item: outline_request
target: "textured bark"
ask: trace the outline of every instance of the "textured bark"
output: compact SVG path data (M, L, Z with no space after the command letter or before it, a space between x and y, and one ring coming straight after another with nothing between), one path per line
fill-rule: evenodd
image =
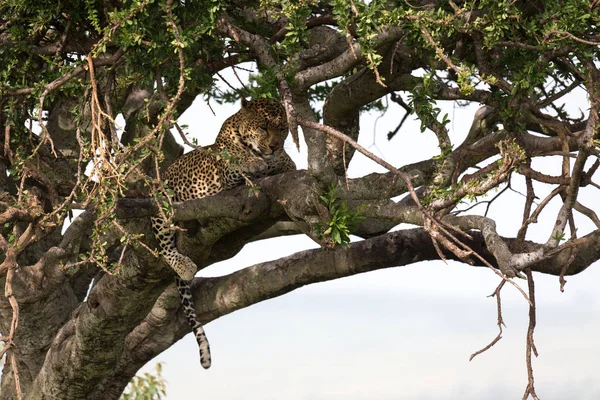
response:
M156 199L150 197L160 184L152 180L183 151L168 128L198 98L215 90L212 74L249 60L257 63L266 83L279 91L293 135L300 119L323 129L302 129L308 149L308 169L268 177L215 196L173 204L173 220L186 231L178 233L178 247L201 268L233 256L248 243L262 238L304 233L323 246L319 250L304 251L216 278L194 279L192 284L197 314L204 323L308 285L385 268L400 267L443 257L503 271L503 279L530 270L561 277L580 273L600 259L600 230L596 204L581 205L577 198L585 186L598 188L598 113L600 109L600 72L584 46L594 46L598 36L551 32L533 42L516 27L500 34L515 36L484 47L485 29L491 27L486 10L462 10L462 2L411 1L405 21L371 30L368 42L358 37L360 12L354 10L345 32L328 2L314 4L298 51L285 60L284 39L293 23L285 13L254 9L252 3L232 1L222 5L211 33L188 32L182 41L177 27L197 29L200 22L182 11L168 28L170 47L149 51L145 36L139 44L118 44L120 23L108 18L109 3L99 23L110 36L100 37L89 20L79 27L70 12L59 12L50 23L40 23L30 37L11 38L12 16L0 16L0 52L17 47L13 62L20 67L54 68L57 73L38 81L26 74L11 76L0 88L0 285L0 332L8 350L0 384L1 400L18 399L15 365L24 399L118 399L138 369L189 332L173 283L173 274L153 250L157 247L149 217L159 212ZM348 180L344 174L356 151L348 144L360 136L360 110L394 91L411 100L426 133L438 138L439 155L412 164L389 166L390 171ZM522 226L515 238L499 234L494 219L456 208L461 200L482 196L517 173L527 178ZM137 148L128 157L147 155L137 166L125 159L116 170L86 187L119 186L115 223L95 233L105 198L84 199L80 194L83 172L95 151L117 154L111 146ZM330 186L336 186L337 206L344 205L364 218L351 233L365 239L341 247L316 226L329 223L334 211L321 201ZM453 144L435 102L447 100L481 104L462 143ZM526 230L553 196L564 201L544 244L523 240ZM542 84L523 90L513 86L523 72L504 56L516 52L541 74L545 65L557 66ZM584 86L589 99L589 117L563 115L559 108L570 92ZM196 3L141 2L151 20L162 21ZM80 259L92 249L94 239L107 251L106 264L121 265L114 275ZM533 18L545 8L525 2L515 2L519 12L502 23ZM596 224L594 231L577 239L573 210L579 211ZM562 172L537 170L532 159L561 155ZM38 135L25 128L38 111L40 99L46 131ZM533 181L555 185L550 195L536 204ZM327 136L311 100L323 100L322 123L342 136ZM122 113L127 128L119 140L111 121ZM62 233L63 218L71 208L84 210ZM424 16L419 12L433 9L445 16L435 33L433 15ZM367 59L370 50L383 58L375 70ZM104 42L107 53L97 57L89 53ZM420 227L389 233L401 222ZM80 87L88 88L82 99L70 93ZM464 74L478 86L462 88ZM149 54L168 54L159 61L142 57ZM79 152L93 141L96 147L86 154ZM14 326L15 304L19 304L18 327ZM520 146L515 154L505 154L508 146ZM152 25L148 31L164 31L164 26ZM57 72L76 60L70 72ZM572 237L562 243L568 228ZM91 91L99 103L93 108ZM134 234L139 242L127 243Z
M310 250L297 253L281 259L252 266L226 276L215 278L196 278L192 286L196 300L196 312L205 324L229 313L287 293L303 286L385 268L406 266L422 261L440 259L429 236L423 229L411 229L387 234L352 244L346 248ZM177 293L171 287L158 300L148 317L128 336L119 367L105 381L102 389L108 389L109 393L120 394L127 383L128 371L135 371L145 364L146 360L159 354L191 331L182 312L178 312ZM565 262L573 253L577 255L566 271L566 275L576 274L586 269L600 256L600 234L596 232L578 240L571 250L562 251L544 262L533 265L531 270L556 275L560 274ZM487 251L483 235L477 232L471 232L473 240L467 242L473 249L483 255L489 263L496 264L494 257ZM514 240L506 239L512 251L523 250L523 244ZM539 244L526 242L525 246L529 252L541 248ZM447 253L449 259L458 259L453 254ZM91 398L102 399L100 393ZM476 261L474 266L485 266Z
M37 326L45 325L46 339L35 336L36 345L28 345L27 349L40 348L39 343L52 343L46 356L45 349L33 356L37 365L46 358L41 371L27 369L27 354L18 354L23 364L23 382L27 382L28 376L37 377L28 398L43 399L66 395L70 398L99 398L113 392L116 399L129 379L146 361L171 345L190 330L178 312L177 293L172 290L170 273L161 263L144 250L127 253L126 266L119 276L104 275L96 282L86 302L79 305L75 289L61 272L52 292L65 294L45 300L43 307L64 308L65 312L48 314L49 320L40 321ZM304 285L338 278L381 268L406 265L423 260L438 259L437 253L427 233L422 228L386 234L334 250L314 250L298 253L286 258L248 268L226 277L194 280L194 292L198 314L205 323L233 311L285 293ZM261 191L258 196L247 196L248 189L241 187L214 197L190 201L176 206L176 217L184 221L194 218L208 230L216 229L212 224L222 229L222 224L207 223L207 216L235 219L234 228L257 221L282 217L284 211L276 199L288 199L287 212L293 215L304 215L311 212L312 179L306 172L300 171L261 180ZM575 241L572 246L533 266L536 271L559 275L565 259L577 255L566 271L566 275L581 272L600 256L600 238L597 232ZM395 203L375 202L373 211L369 207L364 213L399 222L418 222L418 214L408 208L405 215ZM150 206L144 217L137 215L127 221L126 226L133 231L149 233L148 214L153 210ZM484 235L473 233L474 240L468 243L495 265L495 259L486 248ZM22 326L31 327L27 332L35 332L35 320L27 318L29 309L39 311L40 304L33 303L22 308ZM197 237L185 236L181 247L187 251L197 246ZM217 260L213 257L206 259L206 247L194 259L200 266ZM506 242L510 251L523 252L522 244L500 237ZM371 177L353 180L353 187L364 185ZM526 251L534 251L543 247L529 242ZM230 242L231 249L240 249L243 243ZM4 379L8 390L12 380ZM231 256L220 250L220 257ZM91 397L86 397L90 393L99 393ZM89 281L89 276L79 278Z

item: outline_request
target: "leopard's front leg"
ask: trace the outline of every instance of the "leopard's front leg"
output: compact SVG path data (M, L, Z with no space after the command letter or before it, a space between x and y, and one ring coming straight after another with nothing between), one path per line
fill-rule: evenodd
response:
M269 166L267 161L265 158L257 156L252 156L246 158L240 162L239 166L240 170L244 173L251 174L251 175L261 173L267 170Z

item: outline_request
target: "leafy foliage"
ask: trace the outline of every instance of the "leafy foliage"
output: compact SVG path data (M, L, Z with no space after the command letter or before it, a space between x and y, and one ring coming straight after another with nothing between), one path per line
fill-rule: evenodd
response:
M325 194L320 196L320 199L327 208L330 215L329 221L317 223L315 229L319 238L330 237L334 244L346 246L350 243L350 234L364 218L361 214L364 208L361 207L355 211L350 211L346 202L339 200L334 186L330 186Z
M120 399L121 400L162 400L166 394L166 382L162 376L162 363L157 363L155 367L156 373L151 373L147 372L141 375L135 376L128 385Z
M551 192L563 199L563 212L549 236L547 248L567 240L566 228L575 236L574 206L595 217L577 202L578 188L598 184L592 181L600 150L596 111L598 106L600 18L596 2L577 0L520 1L469 0L448 2L380 0L267 0L255 1L91 0L57 1L7 0L0 2L0 180L0 259L7 283L5 297L15 299L6 270L23 280L21 287L36 288L35 303L55 294L50 287L56 277L85 280L90 270L103 269L103 276L119 279L127 256L143 248L144 256L159 256L139 227L116 217L122 198L149 198L166 220L174 213L160 171L180 153L170 129L196 98L230 104L244 97L284 98L292 121L317 121L356 136L362 128L353 116L364 110L382 109L390 92L410 102L401 106L417 115L423 135L435 135L440 154L409 167L422 204L435 219L448 216L462 200L475 201L509 182L514 172L558 186ZM361 209L352 209L332 185L319 199L323 215L299 216L309 223L321 217L314 229L325 243L350 246L350 234L361 227ZM310 170L319 187L343 179L320 165L333 164L339 154L326 154L321 130L305 131L311 157ZM442 101L485 105L462 144L451 142L454 115L442 113ZM160 398L165 394L159 368L157 378L146 375L136 378L124 398ZM535 158L560 155L562 172L525 175ZM84 212L89 225L65 236L61 230L73 210ZM589 106L575 116L568 104L574 93L587 94ZM20 311L10 300L14 317L40 319L32 307ZM387 201L400 193L398 181L376 195ZM7 355L19 350L19 329L16 338L5 336ZM404 222L404 215L381 214L377 222ZM527 214L534 206L534 185L526 187ZM40 354L51 348L51 333L39 347L30 352ZM353 193L353 200L373 201L374 194ZM242 76L222 85L224 71ZM436 240L443 236L445 227L431 223L428 228L439 229ZM223 237L212 226L206 229L217 241ZM326 101L338 115L319 110ZM536 213L517 234L523 238ZM64 307L64 324L71 318L70 305ZM36 287L35 276L50 277ZM574 157L579 170L569 168ZM549 146L560 139L560 149ZM3 336L12 329L4 323ZM235 34L223 27L236 26Z

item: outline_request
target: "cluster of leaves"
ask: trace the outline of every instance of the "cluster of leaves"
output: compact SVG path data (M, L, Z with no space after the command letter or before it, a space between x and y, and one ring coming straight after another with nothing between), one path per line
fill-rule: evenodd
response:
M87 55L97 58L111 55L119 48L127 52L119 65L107 70L97 70L95 79L88 73L72 79L46 95L42 108L51 111L60 99L82 99L73 105L68 119L78 128L77 146L69 146L80 153L79 160L68 161L79 165L78 184L73 190L70 200L83 205L97 215L91 238L94 244L86 254L80 255L80 262L91 262L108 271L115 269L108 257L113 245L105 240L108 232L119 228L113 216L117 199L122 196L130 172L154 155L160 162L161 135L157 136L136 151L131 149L138 144L135 140L127 146L109 142L108 132L115 123L104 108L104 102L93 110L102 118L90 123L89 107L93 94L104 100L113 97L112 107L117 106L130 84L152 88L158 80L162 91L169 97L176 92L181 71L178 59L172 55L182 49L186 66L192 66L198 55L208 51L214 52L216 45L211 36L221 5L220 0L212 0L210 7L192 3L183 5L176 1L168 10L168 2L151 0L133 0L123 3L121 7L112 7L94 0L80 0L78 4L48 3L39 4L29 1L10 1L0 4L0 26L6 27L0 43L0 54L10 62L0 65L0 92L32 88L32 92L0 102L0 115L5 125L10 125L10 149L4 149L4 154L11 153L11 177L17 182L27 175L27 166L44 164L39 162L37 152L42 144L49 144L44 135L36 135L31 128L31 121L36 121L40 112L39 99L41 92L49 84L83 66L87 67ZM187 67L183 73L189 87L212 84L212 76L199 68ZM61 42L78 50L57 52L52 57L39 49L52 41ZM135 243L135 237L120 233L121 244ZM176 38L168 13L178 28L180 39ZM58 215L63 219L69 210L67 205ZM95 167L83 174L91 160ZM54 109L63 112L66 107L59 106ZM44 37L38 44L35 37ZM155 97L157 104L162 99Z
M386 1L373 1L335 0L332 2L333 8L333 14L337 20L339 29L347 34L346 36L350 42L350 37L355 36L358 42L361 46L361 53L370 69L376 71L382 60L382 56L377 51L374 41L382 25L382 18L385 18L391 10L398 6Z
M279 101L277 73L271 68L267 67L261 67L258 73L254 73L250 74L247 86L242 91L238 92L245 97L254 99L261 98L265 98Z
M315 230L320 240L327 236L336 244L343 246L347 246L350 242L350 234L364 218L361 214L364 209L360 208L355 211L350 211L346 202L339 200L334 186L330 186L325 194L320 196L320 200L328 209L330 216L329 221L320 222L315 225Z
M424 133L427 128L435 124L440 124L445 127L450 121L447 113L442 116L442 120L438 121L441 110L436 103L436 93L441 86L436 77L435 70L423 75L422 84L416 86L409 95L409 105L413 113L415 113L420 119L420 131Z
M160 73L165 82L178 82L180 71L178 63L174 61L174 52L181 48L184 58L186 67L184 74L187 84L199 87L210 87L212 83L212 75L206 72L202 65L193 68L199 56L207 59L222 51L222 47L215 38L214 28L222 7L221 0L211 0L208 4L200 6L193 3L182 6L175 1L170 11L179 30L180 40L174 35L172 27L165 16L167 12L165 3L152 0L136 0L127 8L118 9L107 13L107 19L111 22L103 28L104 37L111 37L109 30L118 24L112 43L128 51L127 64L128 76L132 83L146 87L151 87L156 79L156 66L160 66ZM168 96L172 96L176 92L177 84L165 85Z
M307 33L306 22L312 13L313 7L317 5L317 0L264 0L260 2L262 6L274 10L275 17L282 17L287 21L285 38L276 46L277 53L281 56L288 58L293 56L299 52L307 43Z
M156 363L156 371L154 374L150 373L143 373L145 374L135 376L129 383L120 399L121 400L162 400L166 394L166 382L162 375L162 363Z

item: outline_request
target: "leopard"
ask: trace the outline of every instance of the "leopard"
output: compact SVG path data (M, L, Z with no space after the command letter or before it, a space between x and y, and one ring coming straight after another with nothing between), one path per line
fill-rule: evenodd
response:
M212 196L258 178L275 175L296 169L296 165L284 149L284 143L288 133L286 112L281 102L265 99L243 100L241 109L225 120L213 144L205 147L199 147L179 157L170 165L162 176L174 202L178 202ZM160 216L151 217L153 232L158 242L162 258L174 272L176 284L184 314L195 336L199 349L201 366L206 369L211 366L211 356L209 343L204 330L195 313L190 283L198 269L195 263L188 257L178 251L175 232L169 228L169 222Z

